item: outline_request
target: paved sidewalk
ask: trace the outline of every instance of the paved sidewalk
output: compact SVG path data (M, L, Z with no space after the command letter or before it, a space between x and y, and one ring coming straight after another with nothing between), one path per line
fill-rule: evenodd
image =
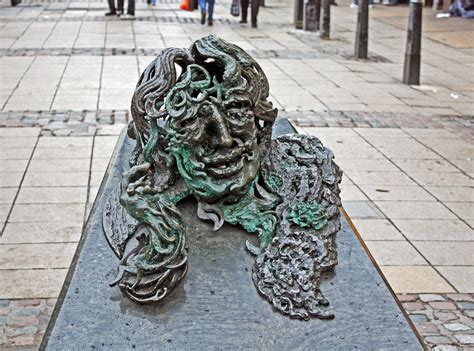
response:
M316 35L299 33L291 29L292 2L285 0L266 0L269 7L261 9L258 30L242 26L229 13L230 2L217 3L215 27L200 26L197 14L177 10L179 1L160 1L156 10L148 10L144 1L137 1L137 21L105 20L106 2L92 1L26 3L15 8L0 6L0 283L0 348L37 348L78 242L83 226L119 134L128 121L130 100L139 74L160 49L169 46L187 46L195 39L212 32L244 48L259 61L269 78L271 97L283 117L291 118L304 132L316 135L335 152L337 162L345 172L342 190L344 205L369 249L429 346L438 349L451 350L474 347L474 261L473 158L472 125L474 110L474 43L471 39L474 23L460 18L436 19L432 10L424 9L422 87L411 87L401 84L407 7L377 7L371 10L369 61L359 61L352 58L356 12L344 1L332 9L332 41L320 41Z

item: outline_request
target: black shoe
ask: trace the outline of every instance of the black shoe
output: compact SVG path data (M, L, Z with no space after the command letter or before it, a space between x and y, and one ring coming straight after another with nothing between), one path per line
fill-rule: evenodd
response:
M251 27L253 28L257 28L257 23L252 23Z
M208 21L208 26L213 26L213 21Z
M105 16L109 17L107 16L114 16L118 14L114 11L110 11L106 13L105 12Z
M206 21L206 12L201 12L201 24L204 25Z
M247 20L242 20L238 22L241 24L247 24L248 23Z

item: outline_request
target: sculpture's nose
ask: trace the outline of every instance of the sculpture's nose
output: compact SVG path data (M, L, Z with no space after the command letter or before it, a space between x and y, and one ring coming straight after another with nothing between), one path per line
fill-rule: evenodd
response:
M231 147L233 143L233 139L229 131L225 122L225 118L215 109L213 109L212 116L208 123L207 128L207 134L210 139L214 141L215 146L227 147Z

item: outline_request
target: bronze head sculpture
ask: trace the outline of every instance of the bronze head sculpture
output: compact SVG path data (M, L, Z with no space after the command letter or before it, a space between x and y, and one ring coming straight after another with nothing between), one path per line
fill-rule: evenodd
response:
M129 126L128 135L137 141L130 160L130 169L124 174L119 192L120 205L112 202L104 213L104 228L110 244L121 259L117 277L111 285L118 285L127 297L142 304L162 300L184 277L188 268L187 259L186 228L176 204L185 197L194 196L198 202L197 214L200 218L212 220L216 231L226 222L241 225L247 232L258 233L259 246L247 242L247 249L256 256L252 277L258 292L280 312L293 318L306 319L310 317L330 318L334 315L327 310L328 303L319 289L321 273L337 265L335 236L340 227L339 216L339 184L342 174L333 161L333 154L315 137L288 133L271 141L271 131L278 112L268 100L269 93L268 82L260 66L242 49L215 36L211 35L195 41L189 49L166 48L142 73L132 100L131 108L133 121Z

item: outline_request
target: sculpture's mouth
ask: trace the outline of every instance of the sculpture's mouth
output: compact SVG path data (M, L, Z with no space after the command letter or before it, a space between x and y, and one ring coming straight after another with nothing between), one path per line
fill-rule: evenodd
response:
M215 178L225 178L230 177L240 172L244 166L246 160L249 161L253 159L253 153L252 151L254 142L248 140L245 144L239 139L234 139L235 145L229 149L219 149L208 155L200 157L200 160L206 164L208 173Z
M228 162L220 164L214 167L209 167L208 170L209 175L210 175L216 178L227 178L239 173L242 169L244 165L244 159L242 158L237 159L239 160L233 160L232 162Z

